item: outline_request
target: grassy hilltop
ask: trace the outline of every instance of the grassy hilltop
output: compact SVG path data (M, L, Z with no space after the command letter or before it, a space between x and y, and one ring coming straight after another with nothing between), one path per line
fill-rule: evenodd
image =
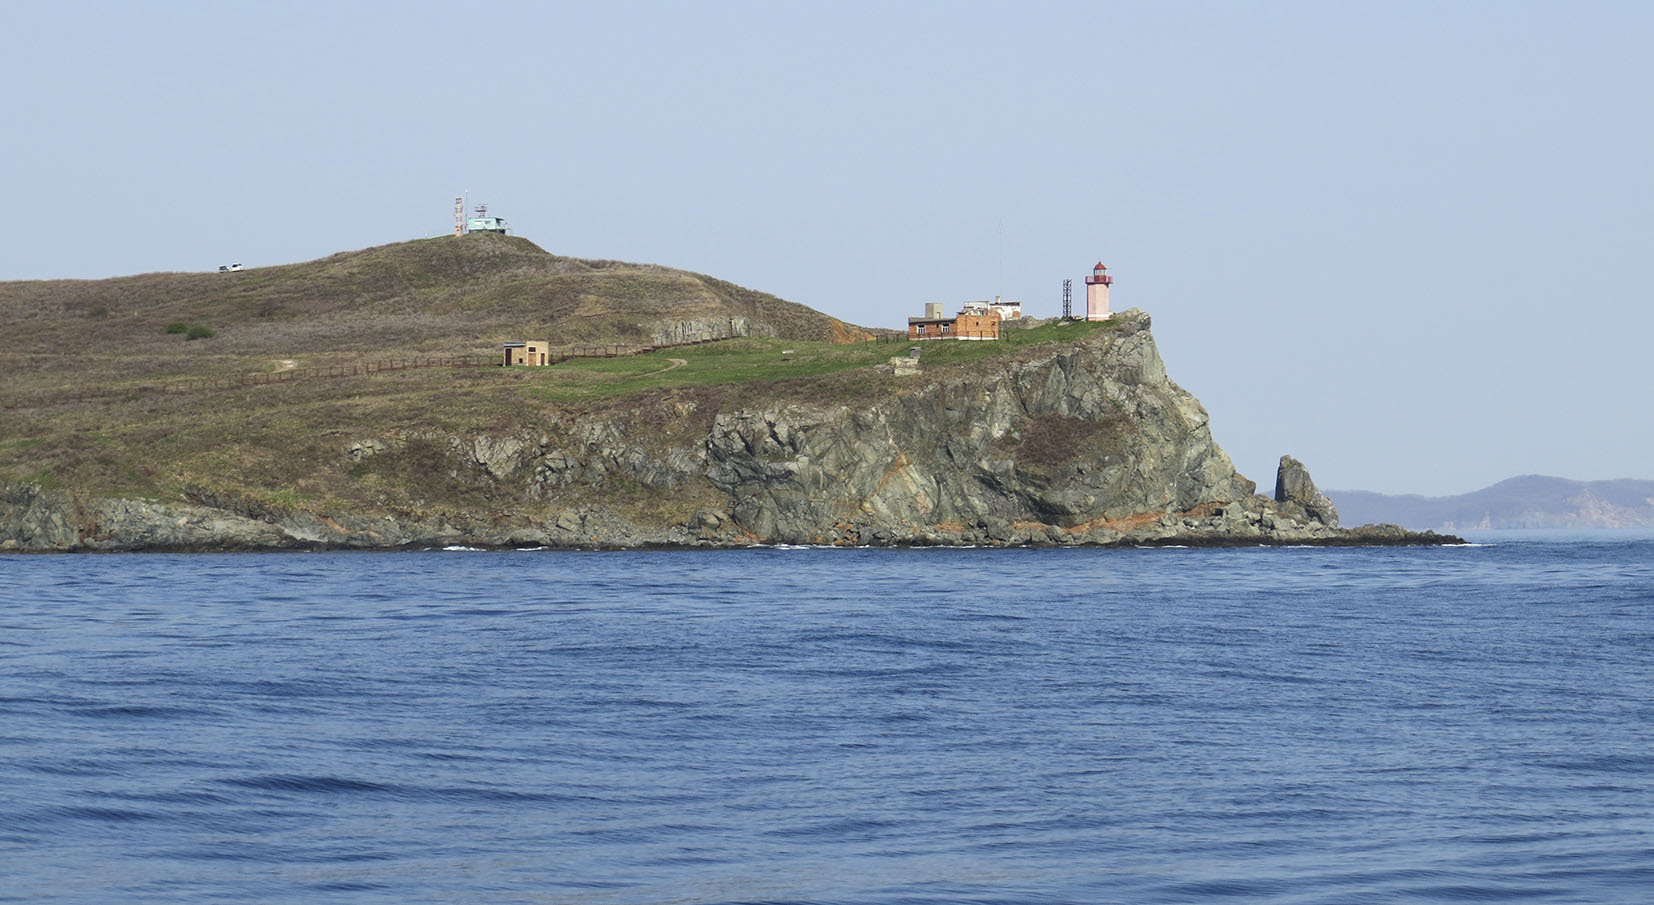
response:
M327 363L371 355L493 353L504 340L549 338L560 344L646 342L650 323L693 318L743 316L785 338L849 342L872 334L809 308L702 275L658 266L555 256L520 237L476 234L411 241L334 255L317 261L223 273L159 273L96 281L39 281L0 283L0 326L10 338L5 353L41 355L44 370L84 371L87 361L74 368L56 367L66 352L91 353L104 366L95 376L110 379L230 372L277 364L257 358L300 356L301 361ZM170 322L204 326L214 331L213 342L184 345L163 330Z
M522 502L516 491L454 474L442 448L421 453L418 439L390 460L355 460L345 454L351 443L376 437L555 433L595 418L616 418L652 431L660 444L704 433L718 412L785 403L854 404L903 392L915 382L873 367L908 349L812 309L705 276L658 266L559 257L515 236L477 235L413 241L334 255L317 261L231 273L153 274L97 281L0 282L0 365L0 485L25 483L102 495L182 500L225 494L275 507L404 511L509 509ZM662 323L735 317L751 322L753 336L611 359L578 359L548 368L438 368L215 389L166 390L206 378L276 373L411 356L496 355L502 340L547 339L555 346L594 343L645 345ZM929 343L924 350L926 380L965 373L991 358L1013 359L1044 343L1073 339L1109 324L1065 324L1009 333L1002 343ZM691 506L700 491L688 488L674 504L639 490L632 507ZM213 335L196 340L168 325L206 328ZM570 487L563 503L577 502L582 488Z

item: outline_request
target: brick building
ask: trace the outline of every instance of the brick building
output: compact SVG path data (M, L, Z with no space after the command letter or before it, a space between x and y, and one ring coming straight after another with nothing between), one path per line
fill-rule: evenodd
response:
M944 316L942 303L927 303L924 317L908 317L908 339L913 340L950 339L963 340L999 340L1000 313L990 307L973 308L969 307L954 316Z

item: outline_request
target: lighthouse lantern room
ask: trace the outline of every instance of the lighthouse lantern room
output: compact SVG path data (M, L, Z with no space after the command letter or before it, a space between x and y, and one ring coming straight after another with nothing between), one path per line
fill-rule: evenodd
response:
M1106 273L1107 267L1099 261L1095 266L1091 275L1086 278L1086 321L1101 321L1109 319L1111 315L1109 304L1109 293L1113 278Z

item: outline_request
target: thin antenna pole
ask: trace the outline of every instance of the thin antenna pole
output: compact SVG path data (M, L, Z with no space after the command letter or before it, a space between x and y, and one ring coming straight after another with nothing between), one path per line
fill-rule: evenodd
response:
M1004 223L1003 218L999 218L997 222L998 268L996 283L996 291L1001 294L1005 291L1003 271L1004 260L1003 251L1003 243Z

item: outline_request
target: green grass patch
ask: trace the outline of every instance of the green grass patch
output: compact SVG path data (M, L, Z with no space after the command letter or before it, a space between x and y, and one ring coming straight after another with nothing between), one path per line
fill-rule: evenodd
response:
M296 488L286 487L270 491L267 495L268 501L276 505L290 507L299 505L307 500L308 496Z
M515 368L509 370L531 381L529 392L535 398L555 402L579 402L620 397L671 387L700 387L816 377L871 366L887 359L898 348L890 344L868 343L842 344L751 337L608 359L576 359L548 368Z
M170 335L184 335L187 341L213 337L214 333L211 329L203 325L191 324L184 322L171 322L166 325L164 332Z
M1005 357L1025 348L1053 343L1078 341L1094 334L1116 332L1125 324L1122 320L1115 319L1101 322L1061 321L1027 329L1004 329L999 341L935 340L910 343L921 348L921 365L946 365L965 364ZM904 352L909 346L902 346Z
M582 402L621 397L659 389L767 383L829 377L866 369L906 355L913 344L921 347L921 365L954 366L1010 357L1029 347L1080 340L1093 334L1118 330L1116 322L1069 322L1004 332L1001 341L858 342L845 344L749 337L610 359L575 359L547 368L511 368L506 372L529 382L528 393L538 399L553 402ZM859 402L864 393L849 391L841 401L813 392L811 402ZM887 383L870 372L864 377L881 386ZM672 359L683 359L684 365L674 366Z
M63 486L62 482L50 468L44 468L24 477L20 483L27 485L33 485L45 490L54 490L59 489Z

